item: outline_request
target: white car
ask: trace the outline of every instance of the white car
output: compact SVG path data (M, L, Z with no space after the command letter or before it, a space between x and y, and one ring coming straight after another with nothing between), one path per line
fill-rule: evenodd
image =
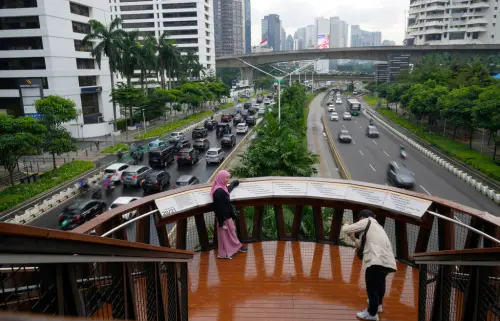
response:
M121 177L124 170L125 171L128 167L129 169L129 165L124 163L114 163L106 168L104 171L104 176L110 176L112 181L115 182L120 182Z
M180 132L172 132L170 135L170 141L175 142L177 142L185 138L185 137L184 133Z
M349 120L349 122L352 118L351 114L348 112L344 112L343 117L344 120Z
M333 112L332 114L331 112L330 119L332 121L338 121L339 119L338 113L337 112Z
M265 107L260 107L258 111L258 115L264 115L265 113Z
M267 105L271 104L271 103L270 99L266 98L264 100L264 104Z
M339 98L336 99L336 104L342 104L342 100Z
M236 130L236 134L246 134L248 131L248 125L245 123L241 123L237 125Z
M335 106L331 105L333 106L328 106L328 112L335 112L336 111Z
M113 209L120 206L128 204L136 200L140 199L140 197L118 197L118 198L114 200L112 204L110 205L109 210ZM134 217L137 211L133 211L122 215L122 218L126 221L127 221Z

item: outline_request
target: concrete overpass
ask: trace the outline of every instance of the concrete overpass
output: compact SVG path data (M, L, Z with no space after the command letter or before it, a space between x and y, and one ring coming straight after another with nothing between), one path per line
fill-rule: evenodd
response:
M389 55L396 54L409 54L411 58L411 63L416 63L423 55L431 53L453 53L459 56L470 56L496 54L500 51L500 44L488 44L484 45L451 45L409 46L387 46L365 47L339 48L298 50L299 51L270 52L256 53L238 56L220 57L216 59L216 67L249 67L239 60L239 58L253 65L262 65L272 63L295 61L313 60L318 58L325 59L351 59L364 60L387 61Z
M362 81L366 80L369 81L374 80L374 76L360 75L361 76L339 75L332 75L326 74L316 75L315 73L314 77L314 81L347 81L345 80L352 81ZM305 75L302 72L300 76L295 74L291 76L292 81L305 80L305 79L310 80L311 80L311 74L310 72ZM286 82L291 78L287 77L283 80Z

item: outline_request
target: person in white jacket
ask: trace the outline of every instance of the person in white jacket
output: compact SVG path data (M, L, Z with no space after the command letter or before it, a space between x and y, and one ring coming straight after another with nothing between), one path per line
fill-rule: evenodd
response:
M363 260L362 265L365 269L365 279L368 298L368 309L356 314L359 319L364 320L379 320L378 313L383 312L382 303L385 294L386 284L386 278L388 274L397 270L396 263L391 243L384 229L375 219L375 214L370 210L366 209L359 212L359 221L353 224L345 223L342 229L355 243L357 249L362 246L362 238L368 223L371 222L366 234L365 243L363 250ZM358 240L353 234L361 232Z

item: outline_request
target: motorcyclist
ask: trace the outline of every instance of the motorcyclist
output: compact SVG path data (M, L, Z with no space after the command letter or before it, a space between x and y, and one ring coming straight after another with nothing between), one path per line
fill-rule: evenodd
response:
M406 154L405 147L402 145L400 145L400 156L404 158L406 158Z
M80 184L80 189L86 189L90 188L88 181L86 178L81 178L78 182L79 186Z
M107 174L104 178L103 183L104 189L107 190L111 187L112 182L110 177Z
M370 125L373 125L373 120L372 117L369 121Z
M123 152L120 148L117 153L117 157L118 161L122 161L121 160L123 157Z

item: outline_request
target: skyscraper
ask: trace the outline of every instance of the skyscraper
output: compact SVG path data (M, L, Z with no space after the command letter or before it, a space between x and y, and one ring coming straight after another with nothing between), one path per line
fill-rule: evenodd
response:
M286 49L286 33L282 25L280 23L280 49L281 51L285 51Z
M294 37L293 39L292 35L288 35L286 39L286 46L285 50L291 51L289 50L294 50Z
M294 40L297 40L296 44L296 46L294 42L294 50L305 49L306 47L306 27L301 27L303 28L298 28L296 32L294 34Z
M315 25L308 25L306 28L306 34L305 49L311 49L316 48L317 44L317 36L316 29Z
M330 17L330 48L342 48L347 47L348 43L348 25L345 21L341 21L339 17ZM338 62L337 60L330 60L330 70L336 70Z
M261 21L261 39L263 40L267 38L268 42L267 47L271 48L275 51L280 51L281 45L281 22L279 16L275 14L271 14L264 17Z
M251 0L244 0L244 33L245 53L250 55L252 46L251 41Z
M316 36L315 45L316 49L318 46L318 41L319 35L324 35L325 39L327 38L329 43L330 39L330 20L325 18L316 18L315 21L315 32ZM316 72L321 73L328 73L329 71L329 60L320 60L315 63L315 68ZM329 45L328 43L328 47L329 49Z
M214 19L215 41L215 50L216 56L239 55L245 52L244 44L245 46L244 24L245 26L243 0L213 0L214 6Z
M362 30L359 25L351 25L351 47L355 47L376 46L381 46L382 37L381 32L373 32Z

